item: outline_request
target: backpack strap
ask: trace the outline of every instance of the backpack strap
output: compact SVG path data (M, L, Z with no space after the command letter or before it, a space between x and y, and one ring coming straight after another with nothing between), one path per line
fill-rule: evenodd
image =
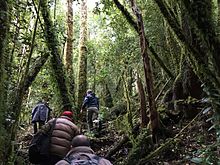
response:
M52 134L52 133L54 129L56 122L57 118L56 118L52 121L52 125L49 131L48 130L48 134L51 138Z
M97 155L93 155L91 158L91 161L96 164L98 165L101 158L98 156Z
M71 164L71 159L67 156L62 159L64 160L70 164Z

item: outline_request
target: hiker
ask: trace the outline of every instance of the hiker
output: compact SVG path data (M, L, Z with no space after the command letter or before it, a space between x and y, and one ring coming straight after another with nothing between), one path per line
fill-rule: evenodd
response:
M80 113L82 114L83 111L86 107L87 111L87 122L89 131L91 131L93 127L93 119L97 119L98 118L99 104L99 100L95 95L95 93L91 90L89 90L91 89L87 90L86 95L83 102Z
M69 165L74 162L76 164L85 164L108 165L112 165L112 163L110 163L110 161L104 158L97 156L91 148L90 145L90 143L87 137L83 135L78 135L72 139L72 147L64 159L56 163L56 165Z
M71 147L71 142L74 137L79 134L79 129L73 122L73 113L70 111L64 111L61 115L60 117L56 118L56 121L54 127L53 131L52 131L50 148L49 151L50 151L49 160L44 161L39 165L53 165L60 160L62 160L65 155L67 154ZM55 119L52 119L48 121L48 122L43 128L42 126L42 131L45 133L49 132L49 131L53 124L53 122Z
M36 134L38 130L39 129L49 120L51 108L49 107L47 103L40 100L37 104L32 110L32 120L34 132L34 134Z

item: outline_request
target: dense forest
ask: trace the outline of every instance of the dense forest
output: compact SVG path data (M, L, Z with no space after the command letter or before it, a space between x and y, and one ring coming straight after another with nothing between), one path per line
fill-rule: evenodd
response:
M27 149L33 133L31 123L31 110L39 100L46 100L52 110L52 117L57 117L66 109L73 111L75 124L82 128L82 133L89 137L93 148L97 154L106 158L116 165L126 164L130 165L137 164L141 165L152 164L196 164L215 165L220 164L220 10L220 0L103 0L0 0L0 156L1 164L29 164L27 156ZM80 109L86 89L92 89L100 99L99 117L102 122L102 130L97 133L89 133L84 126L84 118L80 114Z

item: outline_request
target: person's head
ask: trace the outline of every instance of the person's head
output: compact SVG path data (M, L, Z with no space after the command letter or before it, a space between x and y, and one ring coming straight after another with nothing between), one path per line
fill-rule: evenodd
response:
M88 89L87 92L87 94L92 94L94 92L90 89Z
M66 116L70 118L73 118L73 113L70 111L65 111L60 115L62 116Z
M72 147L74 147L85 146L90 147L90 142L88 138L84 135L78 135L74 137L71 143Z

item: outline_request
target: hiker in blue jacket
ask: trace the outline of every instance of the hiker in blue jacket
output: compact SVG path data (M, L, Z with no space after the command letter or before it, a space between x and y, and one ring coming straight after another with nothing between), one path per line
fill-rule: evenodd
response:
M39 129L49 120L50 116L50 112L51 110L47 103L40 100L37 104L32 110L32 121L34 130L34 134L36 134L38 130Z
M81 114L82 112L86 107L87 111L87 122L89 131L91 131L93 127L93 119L97 119L98 118L99 106L99 99L92 90L88 89L90 90L87 90L86 95L83 102L81 109Z

